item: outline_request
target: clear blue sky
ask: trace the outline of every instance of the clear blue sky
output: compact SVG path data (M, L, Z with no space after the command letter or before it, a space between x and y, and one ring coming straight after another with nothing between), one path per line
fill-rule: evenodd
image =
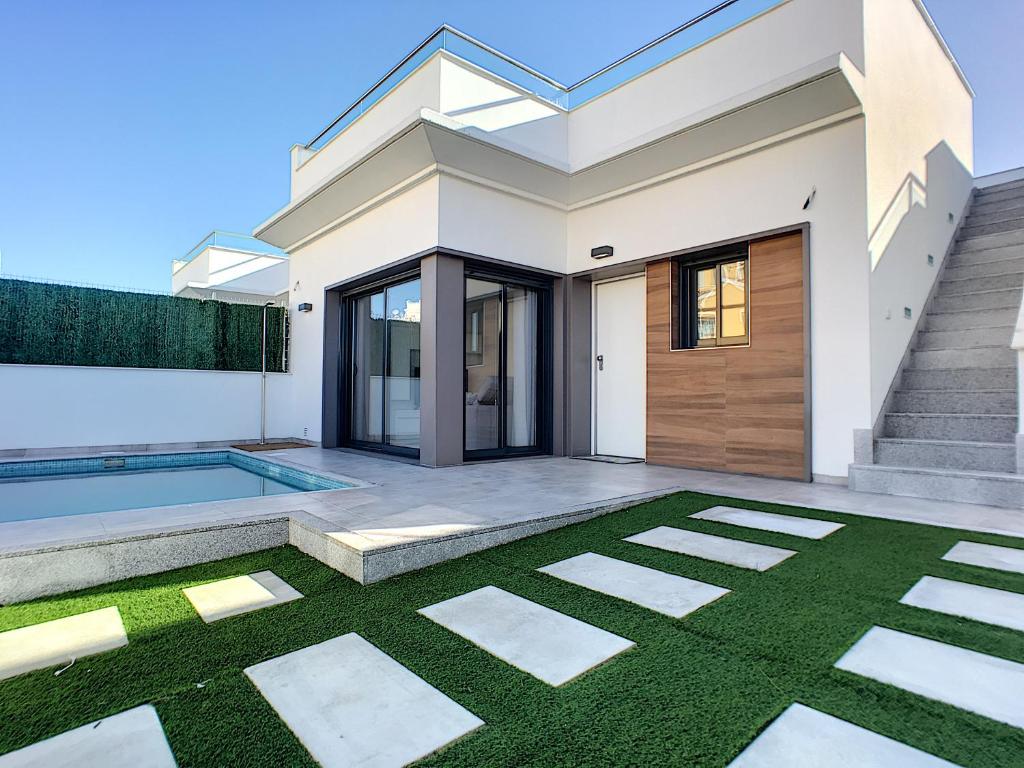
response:
M665 32L711 4L712 0L636 1L606 0L493 3L474 0L395 2L286 2L179 0L165 2L0 0L0 249L3 273L159 290L169 288L170 263L215 228L247 232L288 200L288 147L307 140L443 21L454 25L563 82L573 82ZM1024 74L1019 49L1024 30L1024 0L925 0L976 91L976 173L981 174L1024 165Z

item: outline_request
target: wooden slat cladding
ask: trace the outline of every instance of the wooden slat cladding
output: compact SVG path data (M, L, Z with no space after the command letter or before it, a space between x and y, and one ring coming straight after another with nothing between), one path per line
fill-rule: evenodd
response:
M796 479L808 479L805 434L807 430L805 402L805 282L802 234L794 233L750 243L750 346L732 348L671 350L673 262L665 260L647 266L647 459L650 463Z

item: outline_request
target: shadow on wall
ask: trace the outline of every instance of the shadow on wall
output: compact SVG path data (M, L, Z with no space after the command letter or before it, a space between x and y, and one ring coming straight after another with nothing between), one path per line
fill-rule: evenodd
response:
M871 266L870 289L870 311L872 403L873 419L877 419L891 385L911 341L917 322L941 269L942 264L973 186L973 176L955 155L949 145L943 140L926 155L926 174L923 182L911 172L905 177L869 240Z

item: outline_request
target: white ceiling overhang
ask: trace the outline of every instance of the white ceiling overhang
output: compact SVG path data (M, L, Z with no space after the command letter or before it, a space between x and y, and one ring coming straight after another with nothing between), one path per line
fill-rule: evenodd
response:
M858 113L863 105L859 95L864 77L841 53L670 125L652 129L646 142L573 172L554 166L507 142L498 142L481 130L461 125L430 110L420 110L370 152L321 183L315 190L285 207L253 231L257 237L287 250L420 174L430 171L451 172L519 192L567 209L653 181L682 169L818 125L832 117Z

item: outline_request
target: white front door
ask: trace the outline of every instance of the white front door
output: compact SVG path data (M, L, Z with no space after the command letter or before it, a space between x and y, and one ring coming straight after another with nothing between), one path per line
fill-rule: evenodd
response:
M642 275L594 284L594 383L595 388L594 451L599 455L641 458L645 457L646 417L645 386L646 307L646 279Z

